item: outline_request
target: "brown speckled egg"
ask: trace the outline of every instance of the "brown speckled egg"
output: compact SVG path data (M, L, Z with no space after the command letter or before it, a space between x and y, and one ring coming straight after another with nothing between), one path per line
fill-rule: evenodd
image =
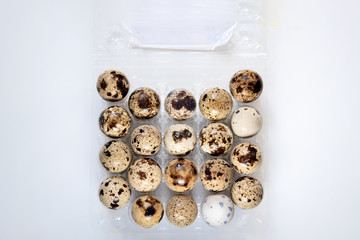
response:
M164 138L164 144L166 148L169 152L170 153L174 155L186 155L188 154L195 148L197 139L196 133L193 128L186 124L175 124L171 126L170 126L165 133Z
M234 98L239 101L245 103L251 102L257 99L261 94L263 88L263 84L262 79L259 74L251 70L241 70L234 74L230 82L230 91Z
M231 162L235 170L241 174L251 174L257 171L261 164L262 160L261 152L260 151L257 146L251 143L246 142L238 144L234 149L233 149L231 154L230 157Z
M212 120L216 121L226 119L231 112L233 105L233 101L231 96L226 90L218 88L211 88L203 92L200 98L199 103L200 110L204 117L210 120Z
M221 159L212 159L206 161L201 168L200 173L200 178L201 182L205 189L209 190L210 191L222 191L229 187L229 186L232 181L233 175L232 170L230 166L225 160Z
M130 86L128 81L126 77L122 72L115 70L107 70L98 77L97 84L97 90L100 95L104 100L111 101L118 101L123 99L127 94Z
M131 192L129 185L125 179L121 177L115 177L115 176L107 179L103 182L101 184L99 190L99 196L100 200L103 204L105 206L111 209L117 209L121 208L126 205L129 200L130 200Z
M128 105L131 112L135 117L142 119L149 119L157 115L160 109L160 98L158 94L153 90L149 88L138 88L131 94L129 100Z
M150 125L142 125L134 129L131 135L131 145L135 153L142 155L148 156L156 154L160 149L161 148L162 140L161 134L159 130L154 126Z
M231 120L231 127L235 135L239 137L245 138L254 136L255 135L261 130L262 124L262 118L260 114L255 108L248 106L238 108L232 115Z
M168 187L172 190L178 192L184 192L189 190L193 188L197 182L198 176L198 171L196 166L191 160L183 158L178 158L169 162L165 170L165 181Z
M117 138L123 137L127 134L131 127L132 122L131 118L129 114L124 108L117 106L111 106L102 112L99 119L99 124L100 128L104 134L110 137Z
M190 196L184 195L176 195L171 198L167 204L166 209L166 215L168 220L174 225L180 227L185 227L191 225L195 220L197 216L198 212L197 204L196 203Z
M136 224L146 228L152 227L156 225L162 220L164 212L164 209L162 204L159 199L153 196L149 195L145 195L136 199L133 204L131 209L131 213L132 217Z
M147 158L143 158L137 160L133 162L129 169L128 174L128 179L131 186L136 190L142 192L147 192L155 190L160 184L162 179L162 171L159 165L154 160Z
M102 148L99 155L100 161L104 168L108 171L112 173L120 173L127 169L132 159L132 155L130 149L127 144L122 141L117 141L114 140L107 142Z
M234 203L239 207L243 209L250 209L255 207L259 205L263 197L263 190L262 186L258 180L254 178L245 176L246 177L241 177L236 180L231 189L231 197Z
M216 123L211 123L204 127L201 131L199 137L200 145L202 150L207 153L214 156L218 156L223 155L227 153L231 147L233 142L233 135L229 127L222 123L218 123L214 122Z
M184 89L178 89L171 91L168 95L165 100L165 109L168 115L172 118L176 120L185 120L189 118L195 113L196 107L196 102L195 98L188 90Z

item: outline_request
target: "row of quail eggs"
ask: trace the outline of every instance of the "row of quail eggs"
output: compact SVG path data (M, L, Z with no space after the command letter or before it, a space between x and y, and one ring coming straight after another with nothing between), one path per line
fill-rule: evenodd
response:
M262 161L260 149L254 144L249 142L243 142L234 147L230 155L231 166L226 160L218 158L207 160L202 166L199 172L195 164L190 160L184 157L194 150L197 140L196 132L190 125L179 123L170 126L166 131L163 139L159 130L154 125L140 125L131 132L130 145L120 140L111 140L103 146L99 155L102 166L111 173L121 173L128 169L127 174L128 182L124 177L114 176L107 179L100 185L99 196L101 201L107 208L116 209L124 207L130 199L131 191L130 186L137 191L147 193L155 190L160 184L162 180L162 170L158 163L150 158L160 150L163 140L165 147L169 153L179 157L170 161L165 168L164 177L166 185L172 190L179 193L187 192L195 186L199 175L204 188L213 192L221 192L229 187L233 180L232 168L239 173L245 175L252 174L258 170ZM243 106L234 111L231 117L231 130L225 123L217 122L228 118L234 105L231 95L225 90L218 88L212 88L203 92L199 101L199 108L203 116L212 122L202 128L199 135L199 140L201 148L204 152L212 156L222 156L228 153L233 144L233 133L240 138L247 138L255 135L260 131L262 124L261 114L254 108L250 106ZM234 204L243 209L250 209L256 207L262 200L263 190L259 181L253 177L244 176L237 179L232 186L230 191L231 199L222 194L210 195L203 201L201 211L203 219L211 226L221 226L230 222L234 213ZM230 82L230 92L237 101L248 103L257 99L262 91L262 79L256 72L249 70L243 70L235 73ZM128 111L120 106L111 106L102 112L99 118L99 125L102 132L106 135L113 138L122 138L130 131L132 120ZM134 221L139 225L145 227L151 227L157 225L162 219L164 212L163 204L153 195L144 195L135 200L132 205L131 214ZM137 119L150 119L157 115L160 109L160 96L150 88L138 88L129 96L128 105L131 114ZM120 101L128 94L130 85L128 79L121 71L109 70L100 75L97 82L97 91L103 99L112 102ZM193 223L198 213L195 201L188 195L178 194L171 198L166 207L166 214L169 221L176 226L184 227ZM196 108L196 98L186 89L176 89L169 93L165 100L165 110L172 119L180 121L188 119L194 115ZM144 157L133 161L130 146L135 153Z

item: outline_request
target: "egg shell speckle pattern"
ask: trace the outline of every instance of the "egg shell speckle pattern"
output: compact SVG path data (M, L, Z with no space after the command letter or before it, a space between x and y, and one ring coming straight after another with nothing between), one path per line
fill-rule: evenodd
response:
M127 144L122 141L119 141L114 140L107 142L102 148L100 152L99 157L101 163L106 170L112 173L120 173L126 170L132 160L132 155L130 149Z
M131 118L129 114L124 108L117 106L111 106L102 112L99 118L99 124L100 128L104 134L110 137L117 138L123 137L127 134L131 127L132 122Z
M149 119L157 115L160 109L161 104L160 103L160 98L158 94L153 90L150 88L138 88L131 94L129 100L128 105L131 112L136 118L143 119Z
M262 118L260 114L255 108L249 106L245 106L237 109L233 114L231 118L231 127L235 135L245 138L254 136L255 135L261 130L262 124Z
M234 215L234 205L230 198L229 198L225 195L211 195L207 197L206 197L203 202L201 206L201 214L204 221L209 225L213 227L219 227L229 223L232 219Z
M196 102L195 98L188 90L184 89L175 89L169 93L165 100L165 109L167 113L172 119L179 120L185 120L191 117L195 113L196 107Z
M125 206L128 202L130 200L131 192L128 182L122 177L118 177L114 176L107 179L103 182L101 184L99 190L99 196L100 200L103 204L105 206L111 209L119 209Z
M257 146L251 143L245 142L241 143L234 147L230 156L230 159L233 166L236 171L241 174L251 174L257 171L259 168L262 162L262 156L260 151Z
M147 158L138 159L133 162L129 169L128 174L128 179L131 186L136 190L142 192L147 192L155 190L160 184L162 179L162 171L160 166L154 160Z
M202 113L205 118L216 121L226 119L231 112L233 105L233 101L231 96L226 90L218 88L210 88L203 92L200 98L199 103L200 112Z
M231 147L233 143L233 135L229 127L222 123L218 123L214 122L209 124L202 129L199 135L199 138L201 149L205 152L209 154L214 156L218 156L223 155L227 153Z
M230 82L230 91L236 100L245 103L251 102L255 100L261 95L263 87L263 84L262 79L259 74L251 70L241 70L234 74Z
M246 177L241 177L236 180L231 189L231 197L235 204L239 207L243 209L250 209L255 207L259 205L262 200L263 196L263 190L262 186L258 180L254 178L245 176Z
M164 209L162 204L159 199L151 195L145 195L138 198L134 201L132 205L131 212L132 217L136 224L146 228L152 227L156 225L162 220L164 213Z
M165 169L165 181L168 187L172 190L178 192L183 192L188 191L194 187L197 181L198 177L198 170L195 164L191 160L184 158L177 158L168 163Z
M167 150L173 155L186 155L188 154L195 148L197 140L197 136L196 133L193 128L186 124L174 124L169 127L165 133L164 138L164 144Z
M207 160L203 165L200 170L200 178L201 182L205 189L212 191L222 191L229 187L230 183L232 182L233 176L232 170L229 164L225 160L221 159L210 159L212 160Z
M97 90L100 96L105 100L114 102L115 101L119 101L123 99L127 94L129 90L130 85L128 80L124 73L121 72L116 70L108 70L104 72L98 77L97 84Z
M131 145L135 153L142 155L148 156L156 154L159 151L161 147L162 141L161 133L160 132L155 126L151 125L141 125L136 128L133 131L131 135Z
M166 215L168 220L174 225L180 227L185 227L191 225L195 220L197 216L198 212L197 204L196 203L190 196L184 195L174 195L168 202L166 208Z

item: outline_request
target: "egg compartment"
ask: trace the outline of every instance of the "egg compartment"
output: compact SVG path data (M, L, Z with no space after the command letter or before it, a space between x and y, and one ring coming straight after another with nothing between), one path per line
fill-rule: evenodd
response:
M199 51L195 50L187 51L134 48L129 46L129 35L115 16L110 13L124 1L112 1L97 1L97 19L95 35L95 48L93 78L88 82L94 86L92 106L93 111L92 148L90 193L91 211L91 222L94 229L99 229L106 234L117 237L127 234L143 235L178 234L201 235L205 233L210 234L235 234L240 237L244 237L265 232L268 207L267 197L268 185L265 180L268 163L266 156L266 106L266 97L268 80L266 76L266 57L261 30L262 18L261 13L262 1L234 0L237 7L237 23L233 35L224 47L210 51ZM166 210L166 204L173 195L179 194L169 189L164 182L164 175L161 183L157 189L149 193L140 193L133 189L130 201L124 208L117 210L108 209L99 201L98 190L102 181L111 176L122 176L127 179L127 170L120 174L110 174L104 169L99 160L99 153L102 146L107 142L114 139L106 136L102 133L98 125L99 116L102 111L112 105L122 106L129 112L132 119L132 126L128 134L119 140L126 142L129 146L133 155L132 162L140 158L147 157L151 158L158 162L162 169L163 173L168 162L177 157L170 154L166 149L163 142L159 152L153 156L142 156L135 154L131 148L130 137L133 130L138 126L145 124L153 125L159 129L163 137L165 132L170 125L178 123L185 123L193 127L197 134L197 143L195 149L185 157L193 161L199 170L204 162L209 159L220 158L230 163L229 157L233 148L241 142L250 142L256 144L262 152L263 161L257 172L249 175L258 179L263 186L265 194L263 200L259 206L250 210L245 210L235 207L235 214L231 222L223 227L215 228L208 226L201 217L201 203L205 197L214 193L207 191L202 185L199 178L194 188L185 194L192 196L198 206L198 216L193 224L184 228L173 226L166 218L166 214L157 226L150 228L142 228L135 223L131 216L131 206L134 200L142 195L150 194L158 198ZM200 147L198 137L201 129L211 122L203 117L199 110L199 98L203 91L212 87L221 87L229 92L229 83L233 74L242 69L250 69L259 73L264 82L264 89L260 98L253 102L245 104L237 102L234 98L232 111L228 118L220 122L224 123L231 128L230 123L231 114L240 106L253 106L260 112L263 118L263 126L261 130L256 136L244 139L234 135L233 144L226 155L218 157L212 156L203 152ZM96 91L96 79L104 70L113 69L122 71L127 77L130 83L129 92L124 99L118 102L105 102ZM131 93L139 87L149 87L153 89L159 94L161 101L161 109L155 117L147 120L135 118L130 112L128 106L128 100ZM195 113L191 118L183 121L176 121L170 118L165 111L164 104L167 93L178 88L184 88L188 90L195 96L197 105ZM230 187L221 193L230 197ZM232 184L240 175L233 169L234 176Z

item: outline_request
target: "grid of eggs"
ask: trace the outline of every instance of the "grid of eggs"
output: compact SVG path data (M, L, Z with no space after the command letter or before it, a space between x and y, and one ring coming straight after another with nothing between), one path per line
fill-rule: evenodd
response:
M264 87L260 75L251 70L243 70L236 72L230 80L230 93L224 89L215 87L205 90L197 100L188 89L175 89L168 94L163 104L167 116L159 116L161 101L157 92L147 87L136 88L127 100L128 111L125 107L117 106L115 102L124 101L131 85L125 74L116 70L108 70L101 74L97 81L97 91L104 100L114 103L99 115L99 126L104 135L114 139L105 143L99 152L99 162L104 169L112 175L101 183L98 191L99 199L105 207L115 210L130 204L131 218L137 225L147 228L155 226L166 216L170 223L179 227L185 227L191 225L197 217L199 208L189 192L196 191L197 183L209 193L203 200L200 209L201 218L210 226L217 227L230 223L234 215L235 206L247 210L259 205L263 196L263 187L258 180L248 175L257 172L262 162L262 154L258 145L245 140L258 134L262 127L262 117L258 110L246 104L258 99ZM165 206L154 194L162 181L167 185L167 191L172 191L172 197ZM155 158L162 147L173 157L165 160L163 170ZM187 120L195 118L202 118L207 120L197 133ZM198 168L194 160L199 150L207 156ZM160 128L163 117L171 118L173 123L162 132ZM233 110L233 99L245 104ZM132 191L139 193L137 198L130 203ZM157 118L158 126L147 122L153 118ZM200 114L195 114L198 106Z

